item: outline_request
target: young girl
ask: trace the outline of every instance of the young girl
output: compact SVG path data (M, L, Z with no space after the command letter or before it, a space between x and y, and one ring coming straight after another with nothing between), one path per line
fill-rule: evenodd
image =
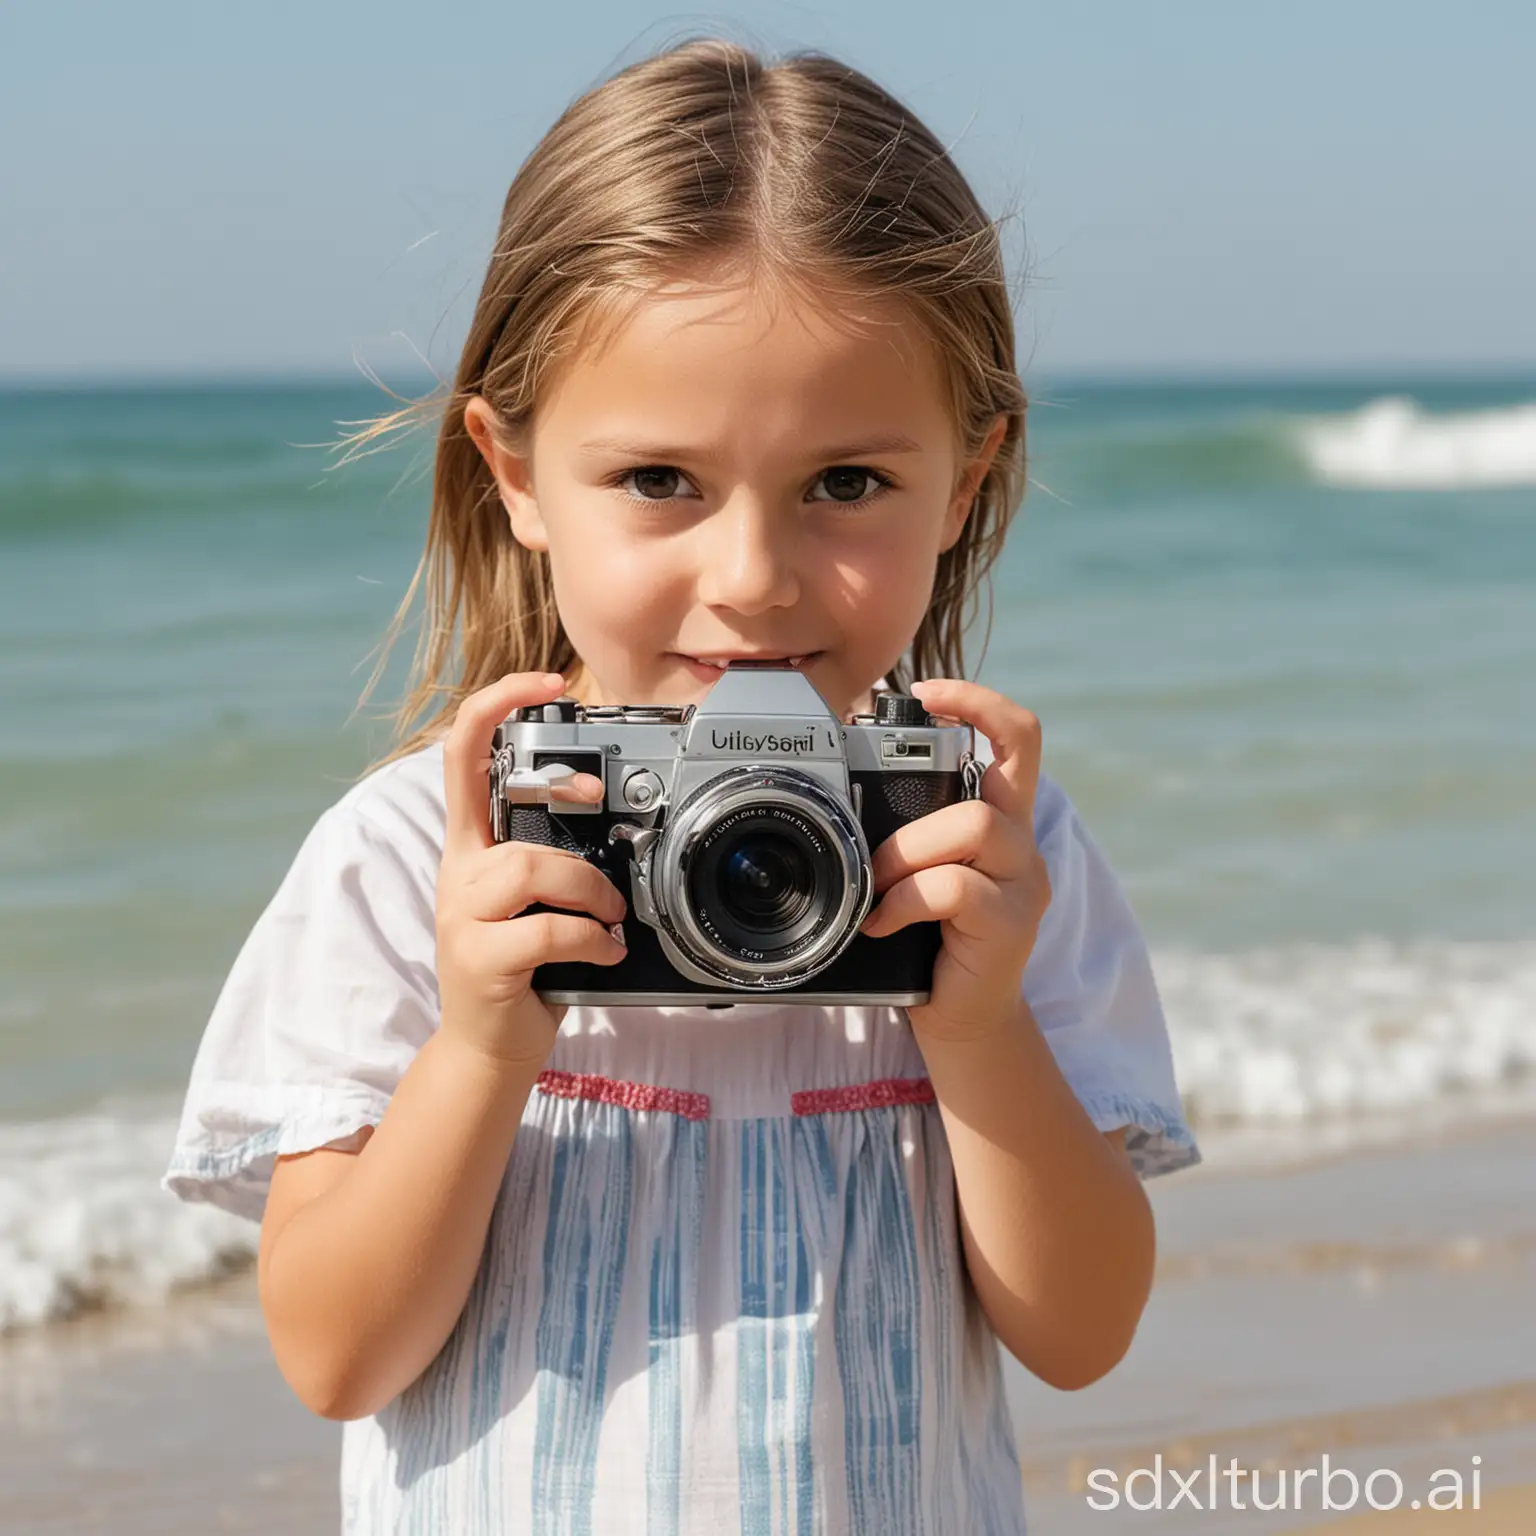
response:
M1025 406L997 234L940 143L898 103L859 73L819 55L766 65L736 46L704 39L631 66L572 105L517 173L440 432L427 552L429 649L398 748L319 818L232 967L196 1060L167 1188L262 1220L259 1292L278 1366L307 1407L340 1421L346 1532L1021 1533L1024 1501L998 1346L1063 1390L1093 1382L1127 1350L1152 1283L1153 1224L1140 1179L1195 1163L1146 950L1122 890L1062 789L1039 770L1040 723L1025 707L961 678L964 619L1023 491ZM924 1006L548 1007L529 984L541 962L620 960L624 897L597 869L561 850L491 840L487 778L493 728L514 709L569 695L585 703L696 703L736 657L790 660L845 718L882 686L913 687L933 713L973 724L990 759L980 798L913 820L874 852L873 936L939 919L944 942ZM602 785L583 776L561 793L591 799Z

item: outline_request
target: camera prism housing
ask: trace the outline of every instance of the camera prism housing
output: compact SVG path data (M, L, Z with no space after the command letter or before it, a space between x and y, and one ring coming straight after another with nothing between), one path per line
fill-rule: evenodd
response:
M495 730L490 777L493 838L549 845L577 854L604 872L626 897L626 957L615 965L555 962L536 968L533 988L548 1002L577 1005L722 1005L794 999L810 1003L909 1006L927 1001L940 940L938 922L916 923L882 939L857 932L873 903L871 853L897 828L958 800L979 797L981 773L969 725L937 725L915 697L880 694L874 712L841 722L804 674L783 663L731 662L700 704L677 707L638 705L584 707L569 699L518 710ZM605 784L601 803L562 801L553 787L577 772L591 773Z

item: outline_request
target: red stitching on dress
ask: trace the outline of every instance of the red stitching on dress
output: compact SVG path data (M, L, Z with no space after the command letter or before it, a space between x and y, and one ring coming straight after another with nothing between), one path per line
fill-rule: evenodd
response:
M589 1074L546 1069L539 1073L535 1084L541 1091L552 1096L589 1099L635 1110L659 1110L674 1113L691 1120L703 1120L710 1117L709 1095Z
M927 1104L937 1102L930 1079L922 1078L890 1078L849 1086L802 1091L791 1094L792 1112L798 1116L908 1104Z

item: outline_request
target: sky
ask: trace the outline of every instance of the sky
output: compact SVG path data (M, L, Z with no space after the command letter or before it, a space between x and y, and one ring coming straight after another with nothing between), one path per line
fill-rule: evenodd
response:
M1536 141L1536 5L1479 0L1431 6L1414 0L1294 0L1291 4L854 0L726 5L698 13L604 0L562 5L264 0L261 5L51 0L0 6L0 379L54 382L210 375L398 375L426 362L451 374L509 181L542 132L573 98L623 66L685 36L717 32L774 53L816 47L859 67L907 102L939 134L992 212L1016 211L1009 241L1024 375L1536 370L1536 210L1529 156Z

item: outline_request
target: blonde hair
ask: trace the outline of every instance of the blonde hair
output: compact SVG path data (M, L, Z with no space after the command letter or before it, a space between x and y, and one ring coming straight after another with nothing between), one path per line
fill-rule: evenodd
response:
M425 582L425 616L406 698L393 714L396 745L374 768L414 751L440 736L465 697L511 671L568 671L577 659L556 612L548 558L515 542L490 471L465 427L465 404L484 395L509 446L524 443L542 387L600 313L699 263L746 262L754 271L804 288L899 299L934 346L942 365L963 458L975 456L1000 412L1007 426L958 541L939 557L929 609L890 681L899 689L918 676L964 675L963 636L1024 490L1026 396L1016 372L1013 319L998 232L944 147L908 109L860 72L819 52L801 52L772 63L730 41L708 37L685 42L625 68L572 103L532 151L508 189L495 245L452 387L363 425L344 441L352 452L441 409L426 547L358 707L374 689L418 589Z

